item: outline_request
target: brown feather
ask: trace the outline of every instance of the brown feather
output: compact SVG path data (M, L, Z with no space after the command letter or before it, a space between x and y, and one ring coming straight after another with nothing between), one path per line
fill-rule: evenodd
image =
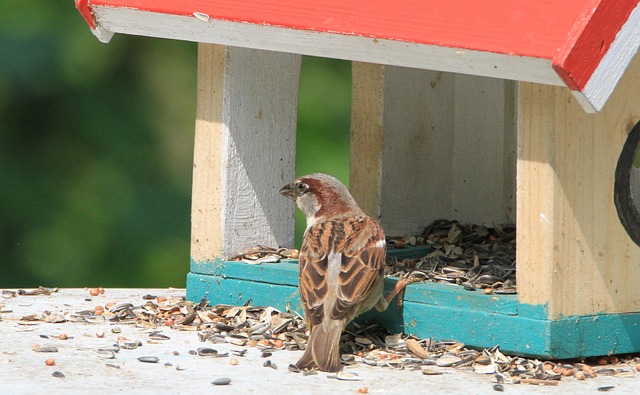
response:
M333 177L321 174L312 174L298 179L281 190L288 197L293 198L307 217L308 228L305 232L299 258L299 290L302 303L311 331L307 348L296 366L303 369L318 369L332 372L340 370L339 341L342 330L357 315L375 306L379 310L386 308L386 302L382 294L383 282L383 269L386 254L384 232L378 223L364 214L343 184ZM290 191L298 191L297 195Z
M313 369L317 368L323 371L330 372L336 372L340 370L340 365L339 340L344 326L339 321L335 321L330 325L321 325L314 327L310 335L307 348L301 359L297 362L296 366L300 369Z

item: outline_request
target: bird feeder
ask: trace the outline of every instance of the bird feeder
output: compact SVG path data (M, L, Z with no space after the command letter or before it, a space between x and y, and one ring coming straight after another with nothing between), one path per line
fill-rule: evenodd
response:
M388 235L408 235L439 217L480 224L517 222L517 295L487 295L448 285L428 283L412 284L406 290L402 315L396 310L379 319L422 337L453 338L479 348L500 345L504 351L547 358L564 358L640 351L640 216L636 199L640 199L640 57L635 56L640 42L640 8L637 0L484 0L424 1L198 0L75 0L78 9L99 41L106 42L117 33L199 42L197 106L192 200L191 271L187 279L187 296L195 301L206 295L214 303L253 303L298 308L296 262L252 266L226 260L255 244L293 246L294 206L277 191L294 178L297 97L301 54L352 60L352 111L349 185L354 196L366 213L379 220Z

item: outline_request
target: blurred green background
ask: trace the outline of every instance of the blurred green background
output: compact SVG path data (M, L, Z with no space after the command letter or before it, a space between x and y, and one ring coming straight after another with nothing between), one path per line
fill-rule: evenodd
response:
M0 288L47 286L68 287L183 287L189 267L190 195L196 89L196 44L116 34L109 44L102 44L93 36L71 1L46 1L22 0L0 2ZM348 182L348 136L350 117L350 66L349 62L304 57L299 99L297 175L322 171ZM296 226L299 239L304 219L297 213Z

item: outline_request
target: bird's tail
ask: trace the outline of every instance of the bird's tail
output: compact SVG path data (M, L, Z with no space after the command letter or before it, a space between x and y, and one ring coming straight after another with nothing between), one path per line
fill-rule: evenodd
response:
M296 365L299 369L312 369L317 367L319 370L327 372L338 372L341 366L339 348L339 343L343 325L340 321L332 321L327 325L322 324L314 326L309 337L308 345L303 355Z

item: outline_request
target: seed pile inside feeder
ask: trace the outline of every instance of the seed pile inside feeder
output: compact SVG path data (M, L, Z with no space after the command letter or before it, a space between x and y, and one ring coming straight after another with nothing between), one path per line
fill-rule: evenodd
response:
M426 245L430 250L426 256L419 258L399 259L389 253L385 270L386 275L396 277L416 277L422 280L459 285L470 291L483 288L488 293L516 294L516 227L512 224L489 226L469 224L462 224L457 221L437 220L428 225L418 236L394 237L387 237L387 246L390 251ZM273 263L289 259L297 259L299 253L296 249L276 248L258 245L239 254L231 259L251 264Z
M417 277L430 281L460 285L469 290L486 289L493 293L512 294L516 293L516 225L497 225L493 227L470 224L461 224L457 221L437 220L425 228L420 235L401 238L389 237L387 243L389 250L412 247L418 245L425 245L433 249L426 256L418 259L409 259L399 260L391 255L387 261L386 274L392 276L408 276Z

